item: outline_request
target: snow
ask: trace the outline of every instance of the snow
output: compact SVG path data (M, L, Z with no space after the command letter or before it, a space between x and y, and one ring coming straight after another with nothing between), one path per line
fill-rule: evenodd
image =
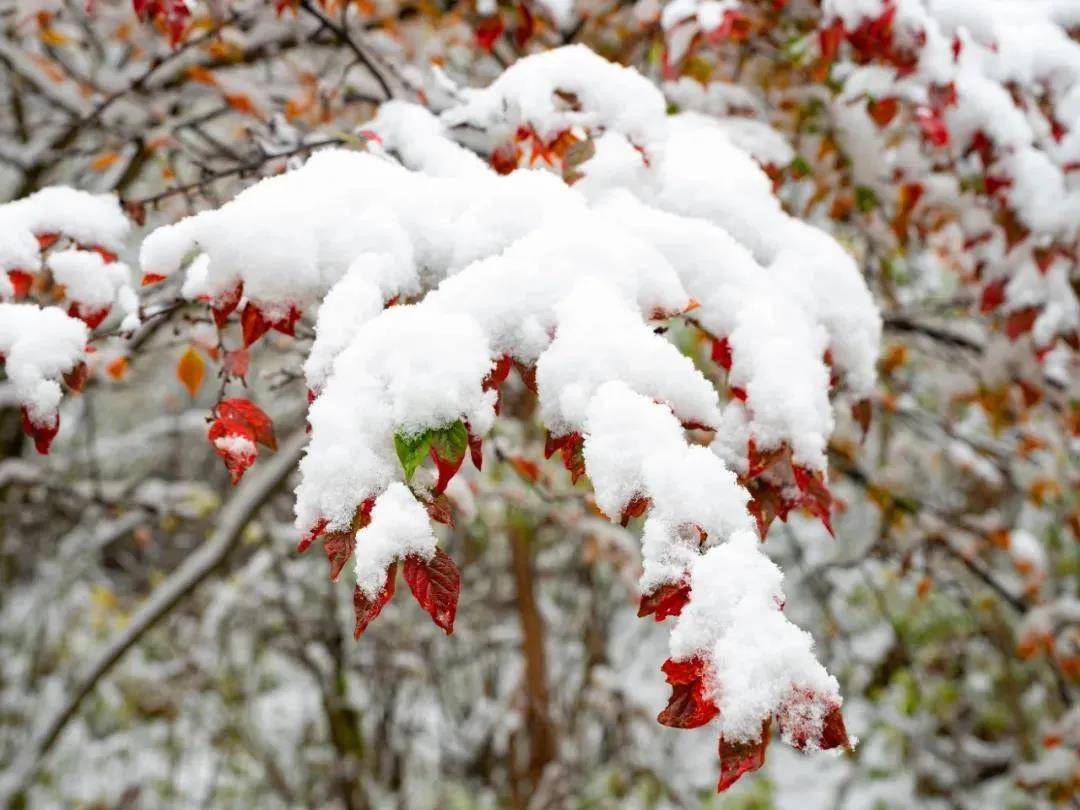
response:
M94 308L108 308L118 300L126 314L137 311L137 300L130 285L130 272L126 264L118 262L107 262L96 252L70 249L51 253L46 260L55 280L64 285L66 298Z
M89 331L83 322L67 315L57 307L41 307L31 304L14 304L0 303L0 351L7 376L14 388L16 399L25 408L31 421L44 426L54 424L62 393L57 379L83 361Z
M436 542L426 510L404 484L395 481L376 500L372 510L370 524L357 533L355 556L356 583L369 599L376 600L385 583L387 567L395 561L410 555L417 555L428 561L434 554Z
M601 282L584 279L573 287L568 295L556 308L558 327L555 338L537 363L537 382L539 390L541 420L555 436L579 431L583 424L586 410L597 388L608 380L620 380L651 399L668 403L681 422L714 425L719 417L718 397L712 386L674 345L652 331L629 302L621 301L615 289Z
M48 187L17 201L0 205L0 270L21 269L35 272L40 266L36 235L62 234L85 246L99 246L113 252L120 251L130 226L115 197L111 195L96 195L65 187Z
M465 103L442 114L443 122L452 127L466 125L505 135L526 124L546 139L574 126L590 128L603 124L605 129L619 133L632 142L647 149L662 132L665 102L659 90L633 70L599 58L584 45L572 45L537 54L516 62L487 88L465 91ZM554 89L574 95L582 108L574 111L573 105L553 93Z
M1046 553L1038 539L1028 531L1021 529L1014 529L1009 534L1008 551L1018 568L1032 575L1040 576L1045 574L1047 565Z
M723 738L733 740L753 740L759 738L762 722L793 696L795 689L806 690L817 697L813 705L839 704L839 686L812 654L812 637L789 622L780 608L784 600L781 570L758 550L758 537L745 528L734 533L725 544L712 548L695 560L691 577L692 599L680 616L671 636L671 656L678 661L708 649L713 667L714 699L721 710L717 721ZM822 714L817 721L819 731Z
M719 457L705 448L688 446L678 421L669 408L618 380L603 384L591 399L585 425L586 437L583 449L587 473L593 484L598 506L613 519L617 519L634 496L651 499L651 508L644 527L642 593L648 593L665 584L682 582L697 556L701 529L714 542L751 525L746 506L748 497Z

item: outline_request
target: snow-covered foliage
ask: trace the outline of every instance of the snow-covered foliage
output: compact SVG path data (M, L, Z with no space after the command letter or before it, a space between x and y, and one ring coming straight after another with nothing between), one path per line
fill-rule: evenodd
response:
M786 704L822 703L780 723L789 741L801 747L847 743L842 731L828 735L824 719L840 702L837 686L812 656L809 638L784 620L778 572L749 539L753 523L735 472L744 475L747 447L775 455L790 447L792 504L814 484L824 491L825 447L833 425L828 360L857 396L869 394L880 331L879 318L853 261L834 241L783 213L758 165L704 117L667 117L660 93L647 80L576 45L520 61L485 90L470 90L437 121L420 109L393 105L368 126L377 147L369 154L331 150L315 154L303 167L252 186L228 204L155 231L142 243L141 262L146 276L166 279L197 253L184 285L185 294L208 298L217 315L242 305L246 343L258 338L249 321L291 327L297 314L325 296L308 371L312 435L297 492L297 526L308 538L356 530L356 577L365 605L380 603L391 564L417 555L430 560L435 544L421 502L403 484L430 449L441 469L436 495L464 457L466 442L445 435L458 425L476 447L497 415L497 370L510 362L534 371L541 419L574 475L586 472L611 518L649 511L644 527L644 593L689 588L689 607L674 626L673 661L704 660L691 681L695 702L718 705L721 738L735 745L761 740L762 726ZM548 171L495 172L453 143L452 132L465 126L492 151L525 130L541 151L568 139L592 144L594 155L579 164L580 185L568 185ZM653 327L682 313L729 349L730 385L741 392L723 409L713 385ZM716 453L686 444L684 428L720 432ZM700 725L707 716L670 718L671 725ZM399 142L404 165L382 155ZM724 429L738 422L740 447Z
M34 438L39 452L45 453L59 428L58 409L62 394L59 378L66 377L72 387L81 388L79 380L83 373L88 331L85 324L54 307L41 308L36 305L0 303L0 360L21 409L24 427Z
M1074 797L1080 644L1075 588L1077 379L1077 16L1070 2L714 0L427 5L235 0L66 6L29 0L3 22L0 184L22 200L0 207L0 314L9 328L0 403L0 535L0 730L0 803L128 805L140 789L149 803L418 806L505 805L693 806L704 801L719 743L721 790L752 770L730 801L816 808L1024 806ZM353 593L318 582L287 540L323 546L334 582L348 566ZM232 545L227 578L193 589L191 566ZM762 765L773 733L799 750L848 746L846 725L863 739L849 757L803 757L779 745ZM18 458L20 425L46 450L61 406L65 428L48 459ZM439 640L394 593L398 572L447 640ZM163 631L146 631L138 617L180 595ZM302 476L273 495L305 443ZM143 265L138 293L120 256ZM128 241L124 213L148 232ZM60 399L60 378L86 395ZM346 620L363 642L341 643ZM92 196L48 183L117 193Z

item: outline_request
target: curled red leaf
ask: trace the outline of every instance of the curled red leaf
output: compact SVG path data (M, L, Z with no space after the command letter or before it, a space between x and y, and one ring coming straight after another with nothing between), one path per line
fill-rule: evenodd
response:
M658 715L658 722L663 725L675 728L695 728L706 724L719 714L719 709L707 695L707 685L705 679L706 666L704 660L697 656L680 661L669 659L662 665L662 670L673 689L668 704Z
M631 519L641 517L651 505L651 499L640 495L635 495L626 505L623 509L620 519L620 524L625 528Z
M763 722L760 739L750 741L730 742L721 736L719 741L720 775L717 787L717 793L727 790L745 774L760 769L764 763L770 736L771 719L767 719Z
M656 622L661 622L669 616L678 616L690 599L691 591L689 584L684 582L664 583L649 594L643 594L639 603L638 617L653 615Z

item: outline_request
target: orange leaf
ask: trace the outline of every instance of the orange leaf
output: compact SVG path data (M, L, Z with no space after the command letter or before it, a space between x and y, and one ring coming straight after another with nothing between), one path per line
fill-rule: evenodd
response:
M99 172L103 172L116 163L120 159L120 155L115 152L107 152L99 155L92 160L89 166L92 171Z
M111 379L119 381L125 377L128 367L128 361L126 356L120 356L111 361L106 367L106 372Z
M196 396L203 382L205 375L205 362L199 352L193 347L189 347L183 354L178 362L176 369L177 376L192 398Z

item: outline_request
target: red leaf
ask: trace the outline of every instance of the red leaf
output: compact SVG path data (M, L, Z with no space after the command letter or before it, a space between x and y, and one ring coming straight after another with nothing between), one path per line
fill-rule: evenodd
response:
M829 533L833 535L830 516L832 500L822 472L813 472L802 466L794 465L794 475L797 486L804 494L802 505L809 509L815 516L819 517Z
M1031 330L1039 315L1040 308L1032 306L1012 311L1006 317L1004 328L1005 333L1009 340L1014 341L1027 332Z
M211 426L208 432L208 438L218 455L222 457L234 485L238 482L246 470L254 463L257 453L255 433L247 423L229 419L219 418Z
M144 287L159 283L165 280L166 276L156 273L148 272L143 274L140 286Z
M237 307L241 299L243 291L243 282L238 282L233 288L218 296L211 305L211 309L216 326L220 329L226 325L229 316Z
M311 544L323 534L328 524L327 518L321 518L309 530L299 542L297 546L298 553L303 553L309 548Z
M636 494L627 504L623 509L620 520L620 524L625 528L631 519L641 517L651 505L651 499Z
M491 370L483 381L482 386L483 390L490 390L496 388L504 382L508 375L513 363L512 359L509 355L504 355L496 360Z
M829 750L840 747L850 747L851 743L848 736L842 714L839 706L832 706L824 720L823 729L819 745L822 750Z
M580 433L574 432L557 437L553 436L549 433L545 443L545 448L544 452L545 458L549 458L556 452L561 452L564 466L571 474L573 484L585 473L583 451L584 440Z
M851 407L851 412L854 419L860 427L863 439L867 435L870 425L872 417L872 403L870 398L863 398L856 402Z
M527 481L534 484L538 482L541 472L539 466L534 462L528 459L518 456L514 456L509 459L511 465L518 474Z
M845 33L843 21L837 17L828 27L818 32L821 61L826 68L832 64L837 57Z
M689 601L691 592L689 584L678 581L678 583L666 583L653 590L650 594L642 595L638 612L638 618L654 614L655 622L662 622L667 616L678 616Z
M949 133L945 123L940 113L928 107L922 106L916 109L916 119L925 138L933 145L939 147L947 146L949 142Z
M752 26L749 18L744 14L733 9L729 9L724 11L720 24L715 28L708 32L707 38L710 42L715 43L728 39L738 42L745 41L750 35Z
M771 719L766 719L762 725L760 740L744 742L729 742L722 736L719 741L720 775L717 787L717 793L727 790L745 774L759 770L764 763L766 751L770 740Z
M707 686L704 679L705 662L697 656L683 661L667 660L662 667L668 682L672 687L672 693L667 706L658 716L658 722L666 726L676 728L695 728L706 724L719 713L719 709L706 695Z
M330 564L330 581L337 582L343 568L351 556L355 548L356 540L355 534L351 531L334 532L327 535L324 542L324 549Z
M253 435L254 439L269 449L276 451L277 447L272 421L257 405L244 398L229 398L219 402L215 408L215 412L219 419L239 422L248 425Z
M984 167L988 167L994 160L994 144L982 130L977 130L972 137L970 149L978 154Z
M732 354L728 337L718 339L714 339L712 343L711 354L711 359L727 371L730 371L732 363Z
M294 305L290 305L289 309L286 315L270 323L270 325L274 330L291 337L295 337L295 325L302 313L300 309Z
M63 378L68 387L73 391L77 392L81 392L84 388L89 376L89 368L85 361L81 361L69 371L64 373Z
M224 358L224 370L227 375L244 379L249 371L249 353L246 347L232 351L226 351Z
M493 49L496 42L506 29L500 15L498 15L482 19L475 29L475 39L478 47L490 53Z
M451 558L437 547L434 556L428 561L417 555L410 555L404 560L403 575L419 605L430 614L436 625L443 629L448 635L452 633L460 588L460 572Z
M1011 188L1013 181L1011 178L998 175L986 175L983 180L985 192L990 196L994 196L1000 191Z
M895 118L899 107L897 98L892 97L888 97L880 100L872 99L868 100L867 109L868 113L876 125L880 128L884 128Z
M990 283L984 287L981 296L979 309L981 313L987 313L992 311L1005 302L1005 290L1008 280L1006 276Z
M377 597L373 600L368 598L358 584L354 590L354 608L355 616L354 639L358 639L367 627L379 614L392 597L394 592L397 563L395 562L388 567L385 581Z
M14 289L14 297L16 301L26 297L32 288L34 277L31 273L18 269L8 270L8 278Z
M31 419L27 408L24 405L21 409L22 425L23 431L33 439L37 452L41 454L48 454L51 443L59 431L59 414L54 415L51 423L42 424Z
M45 233L40 233L35 235L39 245L39 250L43 251L46 250L57 242L60 238L60 234L55 232L47 232Z
M526 3L517 3L517 9L521 17L521 23L515 28L513 36L515 45L519 50L523 49L533 35L535 30L535 26L534 19Z
M474 467L478 470L482 470L483 454L483 443L481 438L469 431L468 436L468 441L470 453L470 457Z
M248 347L254 343L270 329L271 325L263 316L259 308L250 301L245 307L241 317L241 322L244 346Z
M96 307L92 307L86 306L77 302L72 302L69 306L67 313L70 316L81 320L91 329L96 328L108 315L112 306Z
M1026 239L1030 235L1030 231L1010 208L1002 208L996 216L996 220L1003 230L1006 243L1006 253L1010 252L1015 246Z
M430 518L435 521L451 527L455 526L454 525L452 506L446 495L441 493L436 495L430 500L423 501L425 508Z
M1054 246L1043 248L1034 248L1033 255L1040 273L1044 275L1049 271L1058 255L1065 259L1069 258L1067 249Z
M752 437L748 441L747 453L748 459L748 478L756 478L769 469L787 453L788 447L783 443L774 448L761 451L757 449L755 441Z
M433 445L428 452L434 463L438 473L438 479L435 488L435 493L439 494L444 492L450 481L460 468L464 459L464 453L456 458L451 457L445 458L439 454Z

